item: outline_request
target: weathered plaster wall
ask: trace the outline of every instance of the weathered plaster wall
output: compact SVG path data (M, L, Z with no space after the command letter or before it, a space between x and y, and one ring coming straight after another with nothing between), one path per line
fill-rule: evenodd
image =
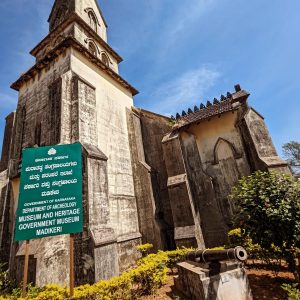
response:
M3 141L2 153L0 163L0 172L1 172L7 169L8 167L9 158L13 132L13 128L15 120L15 112L11 112L6 118L6 122Z
M9 238L11 233L9 229L9 208L10 204L7 200L8 198L8 194L11 190L10 186L8 182L7 170L0 173L0 263L7 263L9 259L9 248L10 238Z
M20 148L25 147L29 147L35 145L38 139L40 139L40 146L51 144L53 137L53 126L58 125L53 123L53 114L55 114L55 109L59 109L59 107L61 96L61 86L58 84L52 95L49 96L49 90L53 84L58 82L63 74L70 69L70 52L68 49L64 54L58 57L46 68L40 71L40 73L35 75L35 78L24 84L19 93L19 98L16 119L15 135L14 140L16 145L13 152L14 158L18 158L20 154ZM53 99L58 98L56 105L51 101L49 101L49 97ZM38 133L36 130L37 126L41 127ZM57 122L59 119L57 115Z
M290 170L286 162L279 157L273 143L263 117L252 108L249 108L242 121L240 125L241 131L245 142L250 163L253 170L259 169L266 170L276 169L283 173L290 174Z
M162 146L161 142L163 135L171 129L170 119L143 110L133 109L133 111L128 110L128 126L133 167L133 171L135 190L137 200L140 230L141 231L143 243L149 243L153 244L155 250L162 249L171 249L175 247L173 238L174 232L173 220L167 187L167 175L162 152Z
M56 0L54 3L52 10L49 16L48 23L49 21L49 31L53 31L57 29L61 23L62 23L68 19L75 11L75 0L67 0L69 1L61 0Z
M227 198L232 188L242 176L249 175L251 172L241 134L238 127L236 125L239 113L235 111L223 114L221 117L215 117L208 121L205 121L197 125L192 126L187 130L195 135L199 152L202 160L204 172L211 178L214 192L213 201L216 201L217 206L217 210L224 219L226 224L230 225L232 212L232 208L230 203Z
M52 144L59 143L60 139L60 116L61 112L60 108L61 102L61 85L62 83L61 76L70 69L70 51L67 51L57 58L31 80L24 84L19 93L19 99L16 117L16 125L14 131L14 146L12 150L12 168L10 174L11 178L18 177L18 167L22 148L37 145L42 146ZM33 253L37 266L37 278L36 285L42 285L51 282L59 284L68 284L68 271L62 272L62 270L68 270L68 236L58 237L40 240L39 246L37 252ZM12 188L12 192L8 196L8 200L10 207L10 221L5 221L14 224L18 198L19 179L11 180ZM21 243L13 243L10 251L12 259L10 262L11 271L16 277L19 260L23 258L23 254L19 252ZM12 238L13 226L10 226L10 234L9 238ZM17 259L14 259L14 255L21 256ZM35 267L35 263L30 266Z
M0 234L0 258L2 262L8 264L9 262L9 266L13 271L16 265L14 261L9 261L12 256L14 259L15 248L19 245L15 245L12 243L14 228L15 212L16 214L19 192L19 178L9 182L2 188L1 195L0 204L1 220L2 226L0 226L1 233Z
M222 215L219 209L213 184L213 178L206 173L203 168L196 142L196 137L192 134L183 131L181 134L182 151L185 162L185 166L190 188L191 202L192 200L195 212L196 223L199 227L201 225L204 241L206 247L212 247L224 244L226 243L226 238L227 228Z
M0 193L2 189L8 182L8 172L9 171L5 170L1 172L0 175Z
M104 72L90 61L96 62L87 51L85 57L72 47L83 50L71 37L75 38L87 48L92 35L96 40L95 30L106 42L106 24L95 1L82 0L64 1L57 0L50 21L50 35L39 44L32 52L37 58L37 64L22 76L13 84L13 88L19 90L19 98L13 135L13 148L10 154L9 185L5 189L6 179L1 180L1 203L5 227L1 228L6 243L1 243L1 248L11 255L10 270L16 279L21 280L19 269L24 259L24 243L12 243L19 188L19 169L22 149L27 147L51 145L80 141L84 147L83 186L84 232L75 236L75 264L76 276L75 280L77 284L90 283L115 276L135 263L138 254L136 247L140 242L140 238L136 200L134 188L131 158L127 125L126 112L133 104L132 93L137 93L135 89L111 71ZM31 255L30 274L36 274L36 284L40 286L49 283L67 285L69 281L69 236L60 236L30 242ZM118 73L118 62L121 58L116 54L108 54L111 69ZM98 48L97 56L99 59L105 47L110 53L114 53L98 37L99 43L95 42ZM91 25L88 13L90 8L95 13L99 23L96 29ZM81 16L91 28L89 31L83 23L73 12ZM8 150L4 148L3 164L6 164Z
M109 67L117 73L119 72L118 68L118 64L115 58L106 51L105 50L103 46L97 41L93 39L93 41L95 44L97 48L97 57L101 59L101 54L104 52L107 56L109 59ZM89 35L79 24L75 24L74 27L74 37L83 45L88 48L89 44Z
M133 178L131 158L127 125L126 110L130 108L133 103L132 96L124 89L115 83L104 73L92 64L84 57L76 51L72 51L71 69L76 74L80 74L80 78L90 86L96 87L94 91L96 99L95 104L95 115L87 115L87 109L82 109L79 113L79 117L90 124L90 128L96 127L96 136L89 142L98 147L108 157L107 164L108 190L110 224L116 235L119 244L118 249L120 257L132 254L127 251L126 244L128 240L139 240L141 236L139 230L136 201L133 182ZM83 136L83 132L79 130L80 134L79 141ZM91 102L89 101L89 114L91 113ZM132 263L134 260L129 257L128 260Z
M175 130L164 138L163 142L165 159L169 177L168 182L170 199L175 227L175 238L177 245L181 239L183 245L190 245L192 241L188 240L193 234L198 247L214 247L227 242L226 233L231 223L232 209L227 196L240 177L251 174L240 131L236 125L241 111L232 111L191 125L177 132Z
M89 210L85 212L86 226L83 234L77 236L75 241L77 252L75 260L77 273L76 282L83 283L112 277L133 264L138 255L135 247L140 241L136 202L133 183L133 178L126 117L126 110L132 106L132 95L122 87L115 83L105 74L74 50L69 49L51 63L31 80L21 86L14 133L14 148L12 152L13 163L11 178L18 178L18 169L22 148L37 145L41 146L60 143L70 143L78 141L101 150L108 155L105 161L105 167L95 156L98 150L91 150L86 163L86 178L84 186L85 193L84 200ZM69 245L69 236L63 236L41 240L32 255L36 261L37 273L37 285L43 285L47 283L68 284L69 272L61 272L68 269ZM20 257L11 261L11 271L16 273L18 262L24 254L20 248L21 244L15 243L12 248L11 253ZM13 196L9 193L6 197L10 206L16 206L17 200L17 193ZM15 210L13 210L9 220L15 220ZM18 181L13 189L17 191ZM14 228L10 228L10 232L10 238ZM85 268L91 263L90 269ZM5 224L10 224L8 219Z
M169 235L173 233L174 228L171 208L167 186L168 178L164 158L162 154L163 153L162 144L162 140L165 134L172 128L171 119L143 110L141 112L141 125L143 141L143 145L145 150L145 160L152 168L151 177L157 211L156 212L155 217L163 231L165 243L165 247L171 248L173 244L173 240L165 240L165 239L169 239Z
M238 118L238 111L234 111L223 114L219 117L217 116L212 118L211 120L205 121L197 125L193 125L187 131L195 135L201 159L205 169L210 165L215 163L216 157L218 150L216 147L220 138L224 140L229 142L234 148L236 152L236 156L240 157L239 165L239 169L242 169L242 173L249 173L249 169L246 156L244 154L244 148L243 143L239 129L235 126ZM220 152L223 152L223 158L229 157L231 154L230 152L224 153L227 151L224 147Z
M85 219L87 223L88 230L87 234L91 234L93 243L93 247L92 247L95 270L94 280L98 281L102 279L107 279L119 275L119 267L117 243L117 238L114 230L112 227L109 208L108 180L107 171L107 157L95 146L88 145L84 146L88 153L87 157L86 168L87 177L85 179L85 185L87 185L87 190L85 193L85 202L88 207L87 211L85 213Z
M45 44L37 53L35 56L36 56L36 60L37 62L41 60L48 52L52 50L61 43L63 39L69 36L74 36L74 25L72 24L70 24L63 30L58 34L55 34L50 42Z
M40 243L34 254L37 261L36 272L36 282L37 286L44 286L50 283L62 285L68 285L69 275L69 262L70 258L69 249L69 236L65 235L52 238L44 238L40 240Z
M181 142L179 133L172 133L166 135L163 140L163 153L168 175L168 189L174 224L174 237L177 247L185 246L188 247L197 247L204 248L205 246L202 229L200 225L201 220L197 208L193 199L185 162L184 156L182 150Z

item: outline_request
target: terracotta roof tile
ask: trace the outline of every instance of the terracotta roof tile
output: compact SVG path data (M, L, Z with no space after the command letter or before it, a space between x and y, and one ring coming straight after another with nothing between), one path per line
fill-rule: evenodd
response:
M233 105L232 104L231 100L227 100L225 101L224 101L219 104L215 104L199 110L195 112L191 113L188 114L178 119L177 120L178 127L182 127L192 123L206 119L211 117L217 115L234 110L235 109Z
M213 105L209 100L206 106L202 104L200 106L200 110L196 105L194 110L189 109L187 114L184 110L181 115L179 114L176 115L176 124L174 125L174 129L178 129L184 127L193 123L202 121L210 118L214 116L220 115L224 113L236 110L240 106L239 104L248 99L249 93L243 90L239 90L232 94L227 92L227 97L222 95L220 100L216 99L216 97L213 101Z

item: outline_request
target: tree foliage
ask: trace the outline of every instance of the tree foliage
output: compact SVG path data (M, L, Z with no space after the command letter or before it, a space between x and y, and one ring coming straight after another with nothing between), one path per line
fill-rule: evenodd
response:
M237 186L233 189L230 197L233 202L235 209L235 213L234 222L236 226L241 228L244 234L252 239L254 243L265 249L272 249L274 246L279 248L282 252L289 265L291 271L300 274L295 263L295 258L298 254L298 250L300 247L300 180L296 180L292 177L271 172L266 172L258 171L250 176L242 178Z
M300 176L300 143L295 141L292 141L283 145L283 153L286 160L288 161L292 168L295 174L295 175Z

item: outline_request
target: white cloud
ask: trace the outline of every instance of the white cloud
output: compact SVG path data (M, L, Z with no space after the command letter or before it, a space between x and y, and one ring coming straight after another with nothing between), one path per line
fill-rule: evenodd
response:
M166 82L162 84L155 90L151 96L154 102L152 107L158 109L159 113L165 114L169 114L171 112L175 113L175 112L183 109L187 109L189 105L192 106L200 104L200 100L209 89L215 84L216 80L220 77L220 73L216 70L207 66L203 66L197 69L190 70L183 74L179 77Z
M172 17L166 23L160 34L163 42L161 44L162 46L159 52L162 60L168 55L169 50L174 44L178 44L178 40L182 40L190 32L194 32L197 27L195 24L201 21L201 17L205 14L212 10L217 1L213 0L192 0L182 2Z
M215 0L194 0L187 3L183 3L180 10L179 10L177 15L176 15L172 18L170 23L173 23L172 30L167 30L168 33L170 37L175 36L176 36L182 31L186 30L186 28L190 26L212 7L214 6L212 6L215 2Z

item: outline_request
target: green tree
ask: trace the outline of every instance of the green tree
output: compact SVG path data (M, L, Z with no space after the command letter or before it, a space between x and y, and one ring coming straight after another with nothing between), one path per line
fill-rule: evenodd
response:
M294 273L297 280L299 281L300 273L299 265L296 264L295 259L299 257L300 239L300 180L297 180L292 177L287 175L283 175L273 172L266 172L258 171L252 175L241 179L236 187L233 188L230 198L234 205L235 209L234 222L236 226L241 228L244 235L250 237L254 243L265 249L272 251L272 248L277 247L281 250L283 257L287 262L290 270Z
M300 176L300 143L295 141L292 141L283 145L283 153L285 158L289 163L290 164L295 175L298 177Z

